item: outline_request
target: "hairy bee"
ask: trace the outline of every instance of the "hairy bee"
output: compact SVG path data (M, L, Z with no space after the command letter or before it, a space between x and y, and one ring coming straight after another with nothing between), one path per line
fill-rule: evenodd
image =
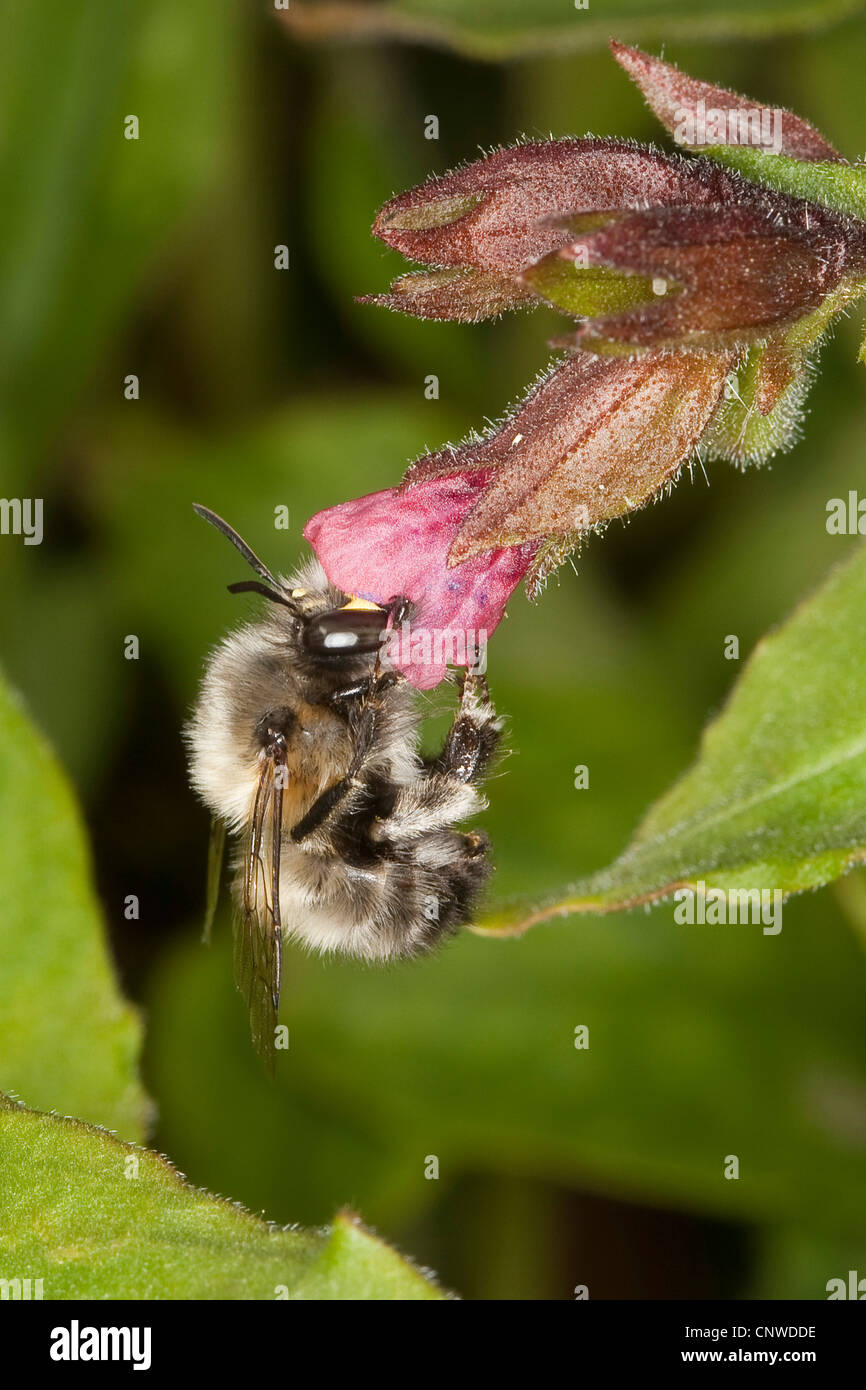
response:
M486 836L451 828L487 805L478 787L499 742L501 729L482 676L469 673L463 682L459 706L441 752L433 759L419 756L419 698L405 677L381 660L388 621L405 621L412 607L398 596L385 608L353 599L331 586L315 558L291 579L276 578L226 522L202 506L194 509L233 543L260 578L229 585L229 592L256 592L270 602L264 618L232 631L209 656L195 709L185 731L193 786L213 815L208 897L208 927L215 907L226 831L240 839L236 871L235 978L248 1006L254 1045L272 1069L280 988L282 936L295 938L316 949L381 961L426 952L467 920L490 871Z

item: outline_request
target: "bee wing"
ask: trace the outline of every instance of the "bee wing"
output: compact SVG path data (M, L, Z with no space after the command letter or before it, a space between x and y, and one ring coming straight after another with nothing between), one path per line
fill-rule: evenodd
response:
M226 827L224 822L215 817L211 821L207 869L206 905L203 926L202 940L206 943L210 941L213 923L218 903L226 836Z
M235 980L247 1006L252 1040L256 1051L262 1059L269 1074L273 1076L275 1068L275 1032L277 1024L281 962L281 942L267 914L262 917L241 909L235 923L234 948L234 966Z
M277 778L275 760L268 759L262 769L246 846L242 900L234 928L234 967L235 981L248 1009L252 1040L270 1075L275 1074L275 1042L281 979L282 938L279 899L280 848L282 828L282 787Z

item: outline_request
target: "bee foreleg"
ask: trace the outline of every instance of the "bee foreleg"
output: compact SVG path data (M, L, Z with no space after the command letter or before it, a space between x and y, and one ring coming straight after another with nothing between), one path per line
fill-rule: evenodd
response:
M460 704L440 754L427 764L429 773L446 773L462 782L475 783L484 775L499 745L503 724L493 708L484 676L469 672L464 678Z
M380 706L374 694L361 705L351 722L354 738L354 751L346 774L322 792L301 820L293 827L291 834L292 840L298 843L323 826L337 809L354 793L362 791L366 772L376 755L376 735L378 727Z
M330 704L338 705L356 700L367 700L376 691L391 688L400 677L393 671L387 671L382 673L372 675L359 680L332 693L327 699Z

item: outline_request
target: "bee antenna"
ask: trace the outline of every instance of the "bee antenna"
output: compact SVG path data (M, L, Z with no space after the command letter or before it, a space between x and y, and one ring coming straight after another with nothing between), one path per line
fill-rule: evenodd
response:
M197 514L223 534L235 547L251 567L270 585L277 591L280 587L278 582L268 568L230 525L210 509L200 504L193 504L193 509Z
M270 587L256 580L250 580L233 583L227 586L228 591L233 594L249 592L255 592L272 601L287 607L294 612L296 608L295 604Z

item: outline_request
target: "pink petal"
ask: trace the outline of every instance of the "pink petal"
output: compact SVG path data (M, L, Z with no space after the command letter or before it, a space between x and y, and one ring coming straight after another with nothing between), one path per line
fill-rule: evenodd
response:
M476 643L484 644L501 619L509 597L528 570L538 548L537 543L492 550L449 569L447 558L454 536L490 477L490 469L432 479L407 491L391 489L346 502L314 515L303 533L314 548L330 581L345 592L383 605L401 595L418 606L392 657L394 663L418 689L431 689L445 677L450 656L454 665L471 664Z

